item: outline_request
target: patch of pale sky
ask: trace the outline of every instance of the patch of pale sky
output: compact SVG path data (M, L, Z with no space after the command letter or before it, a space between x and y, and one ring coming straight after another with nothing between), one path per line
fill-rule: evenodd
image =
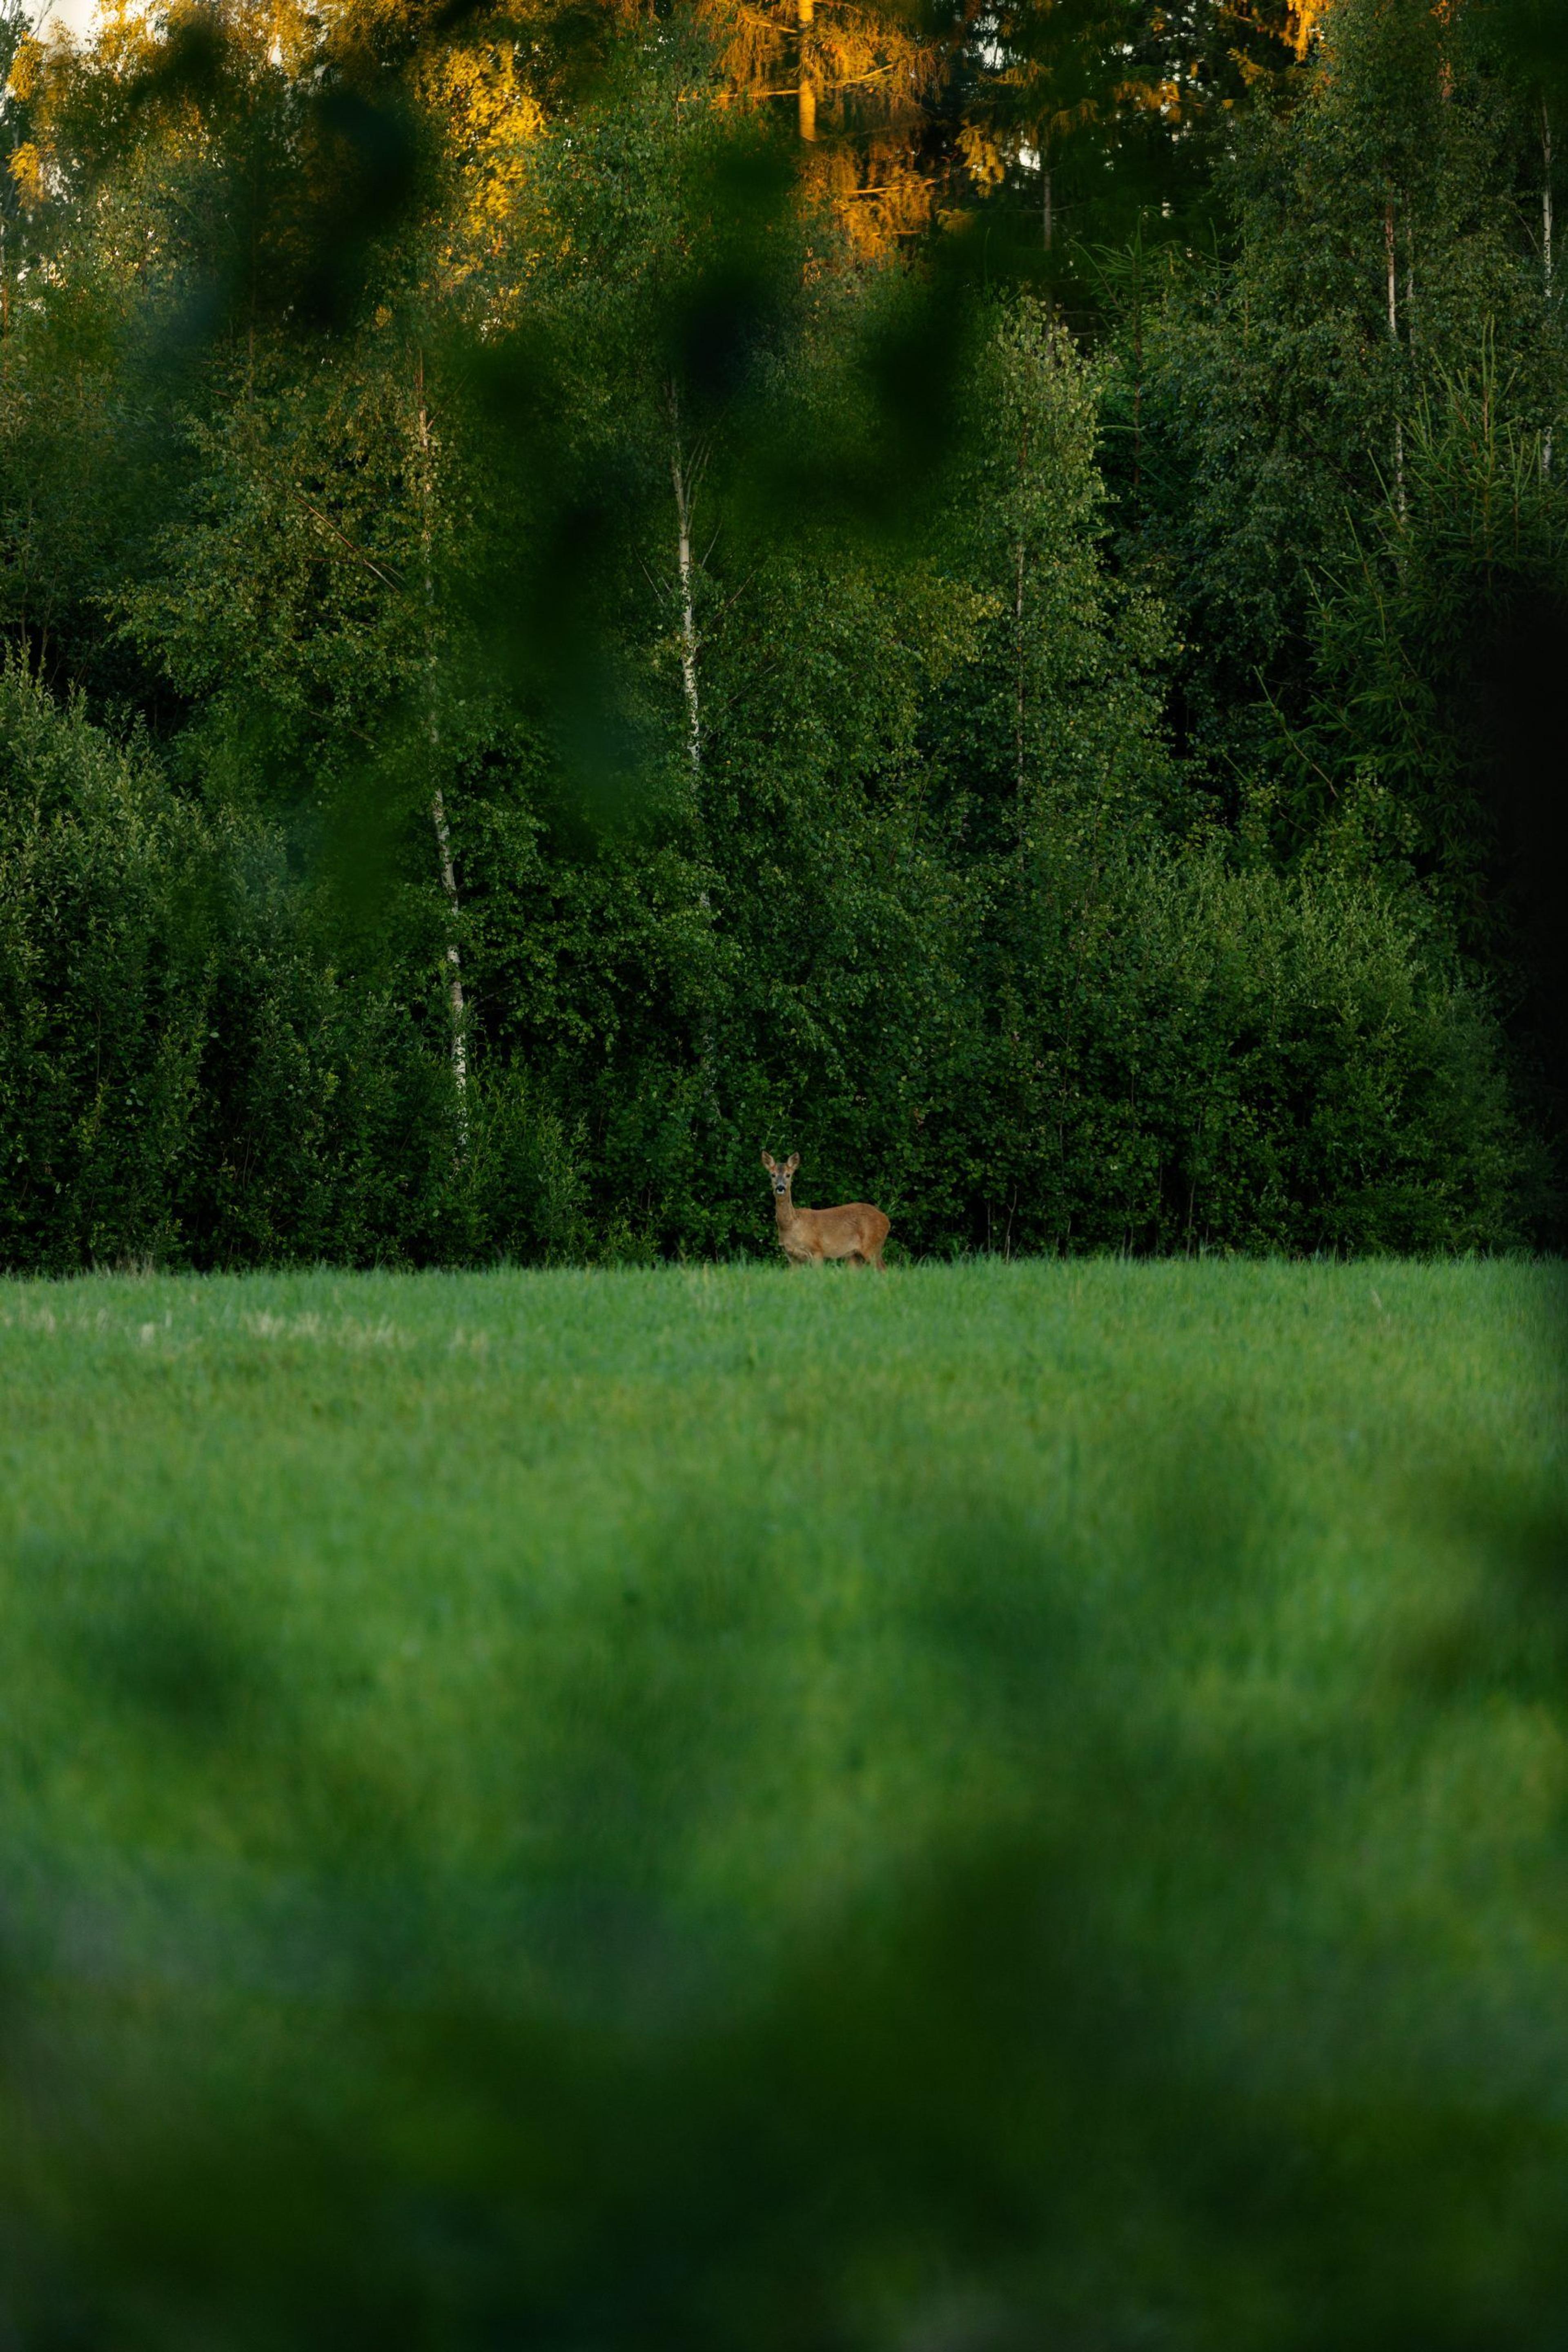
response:
M50 5L36 6L33 13L35 24L60 24L79 37L88 32L97 10L97 0L50 0Z

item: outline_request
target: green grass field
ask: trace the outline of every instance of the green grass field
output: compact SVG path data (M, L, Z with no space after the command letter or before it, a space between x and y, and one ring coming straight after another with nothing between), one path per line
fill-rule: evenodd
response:
M0 2335L32 2345L822 2347L1522 2346L1560 2342L1568 2305L1568 1571L1561 1272L1526 1265L1098 1264L805 1274L771 1270L90 1280L0 1287L1 1850Z

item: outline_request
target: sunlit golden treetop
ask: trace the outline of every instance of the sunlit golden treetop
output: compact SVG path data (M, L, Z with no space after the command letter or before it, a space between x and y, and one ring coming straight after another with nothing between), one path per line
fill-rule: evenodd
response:
M873 251L926 226L932 216L938 184L929 136L928 104L950 60L946 44L920 34L907 14L845 0L703 0L701 12L718 43L720 76L732 100L748 105L786 107L793 111L810 182L839 213L855 246Z

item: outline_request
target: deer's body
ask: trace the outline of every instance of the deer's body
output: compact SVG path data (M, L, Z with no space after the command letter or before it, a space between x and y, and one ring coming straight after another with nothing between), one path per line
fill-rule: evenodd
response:
M883 1270L882 1249L890 1229L889 1218L873 1205L861 1202L823 1210L800 1209L793 1203L791 1187L800 1155L795 1154L781 1167L764 1152L761 1160L773 1185L779 1236L782 1249L792 1265L804 1265L839 1259Z

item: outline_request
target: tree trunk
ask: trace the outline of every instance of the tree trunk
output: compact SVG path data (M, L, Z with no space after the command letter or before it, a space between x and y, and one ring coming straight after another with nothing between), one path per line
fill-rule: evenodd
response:
M1544 99L1542 106L1543 173L1542 197L1542 245L1544 288L1549 301L1553 292L1553 210L1552 179L1553 158L1552 130L1548 107Z
M1549 316L1553 298L1553 214L1552 180L1553 157L1552 130L1548 103L1543 97L1542 103L1542 137L1543 165L1542 195L1542 254L1544 291ZM1548 425L1543 434L1541 457L1541 468L1543 478L1550 478L1552 451L1552 429Z
M438 782L433 789L431 809L437 841L442 877L453 933L446 949L448 994L452 1031L451 1054L455 1082L457 1092L460 1135L466 1142L466 1090L467 1074L465 1006L459 947L455 934L460 911L443 793Z
M686 740L695 814L701 839L702 826L699 792L703 755L697 633L695 612L695 565L691 530L695 466L688 457L682 441L678 394L673 379L666 387L671 427L671 476L675 507L677 569L682 675L687 723ZM716 1086L716 1038L711 1011L705 1011L699 1025L698 1057L705 1103L716 1124L718 1118ZM710 935L715 924L710 896L706 887L698 892L698 907Z
M1015 761L1016 789L1019 796L1019 822L1021 838L1023 816L1021 800L1025 785L1026 676L1024 625L1026 552L1024 517L1024 498L1029 442L1027 425L1021 433L1018 463L1019 492L1018 534L1015 551L1015 663L1016 668Z
M799 53L798 88L798 119L799 135L803 142L814 142L816 138L816 114L817 100L810 47L810 37L814 16L814 0L797 0L797 17Z
M1396 258L1394 197L1391 192L1385 203L1385 229L1386 270L1387 324L1390 340L1396 352L1399 345L1396 276ZM1394 429L1394 445L1396 506L1402 525L1407 519L1402 417L1396 410ZM1399 390L1396 385L1396 403Z
M1141 413L1143 353L1142 332L1142 237L1140 218L1136 248L1134 313L1134 371L1133 429L1133 486L1134 512L1141 507Z
M449 919L445 961L451 1029L451 1058L457 1101L459 1137L467 1144L467 1070L465 1012L459 943L460 908L440 773L440 735L436 613L433 547L434 471L432 437L425 395L423 352L416 354L416 417L420 455L421 551L424 611L427 709L426 717L432 814Z
M686 710L688 757L694 778L701 774L702 741L691 525L693 479L682 444L677 393L673 381L667 387L672 432L671 467L677 527L677 563L682 674Z

